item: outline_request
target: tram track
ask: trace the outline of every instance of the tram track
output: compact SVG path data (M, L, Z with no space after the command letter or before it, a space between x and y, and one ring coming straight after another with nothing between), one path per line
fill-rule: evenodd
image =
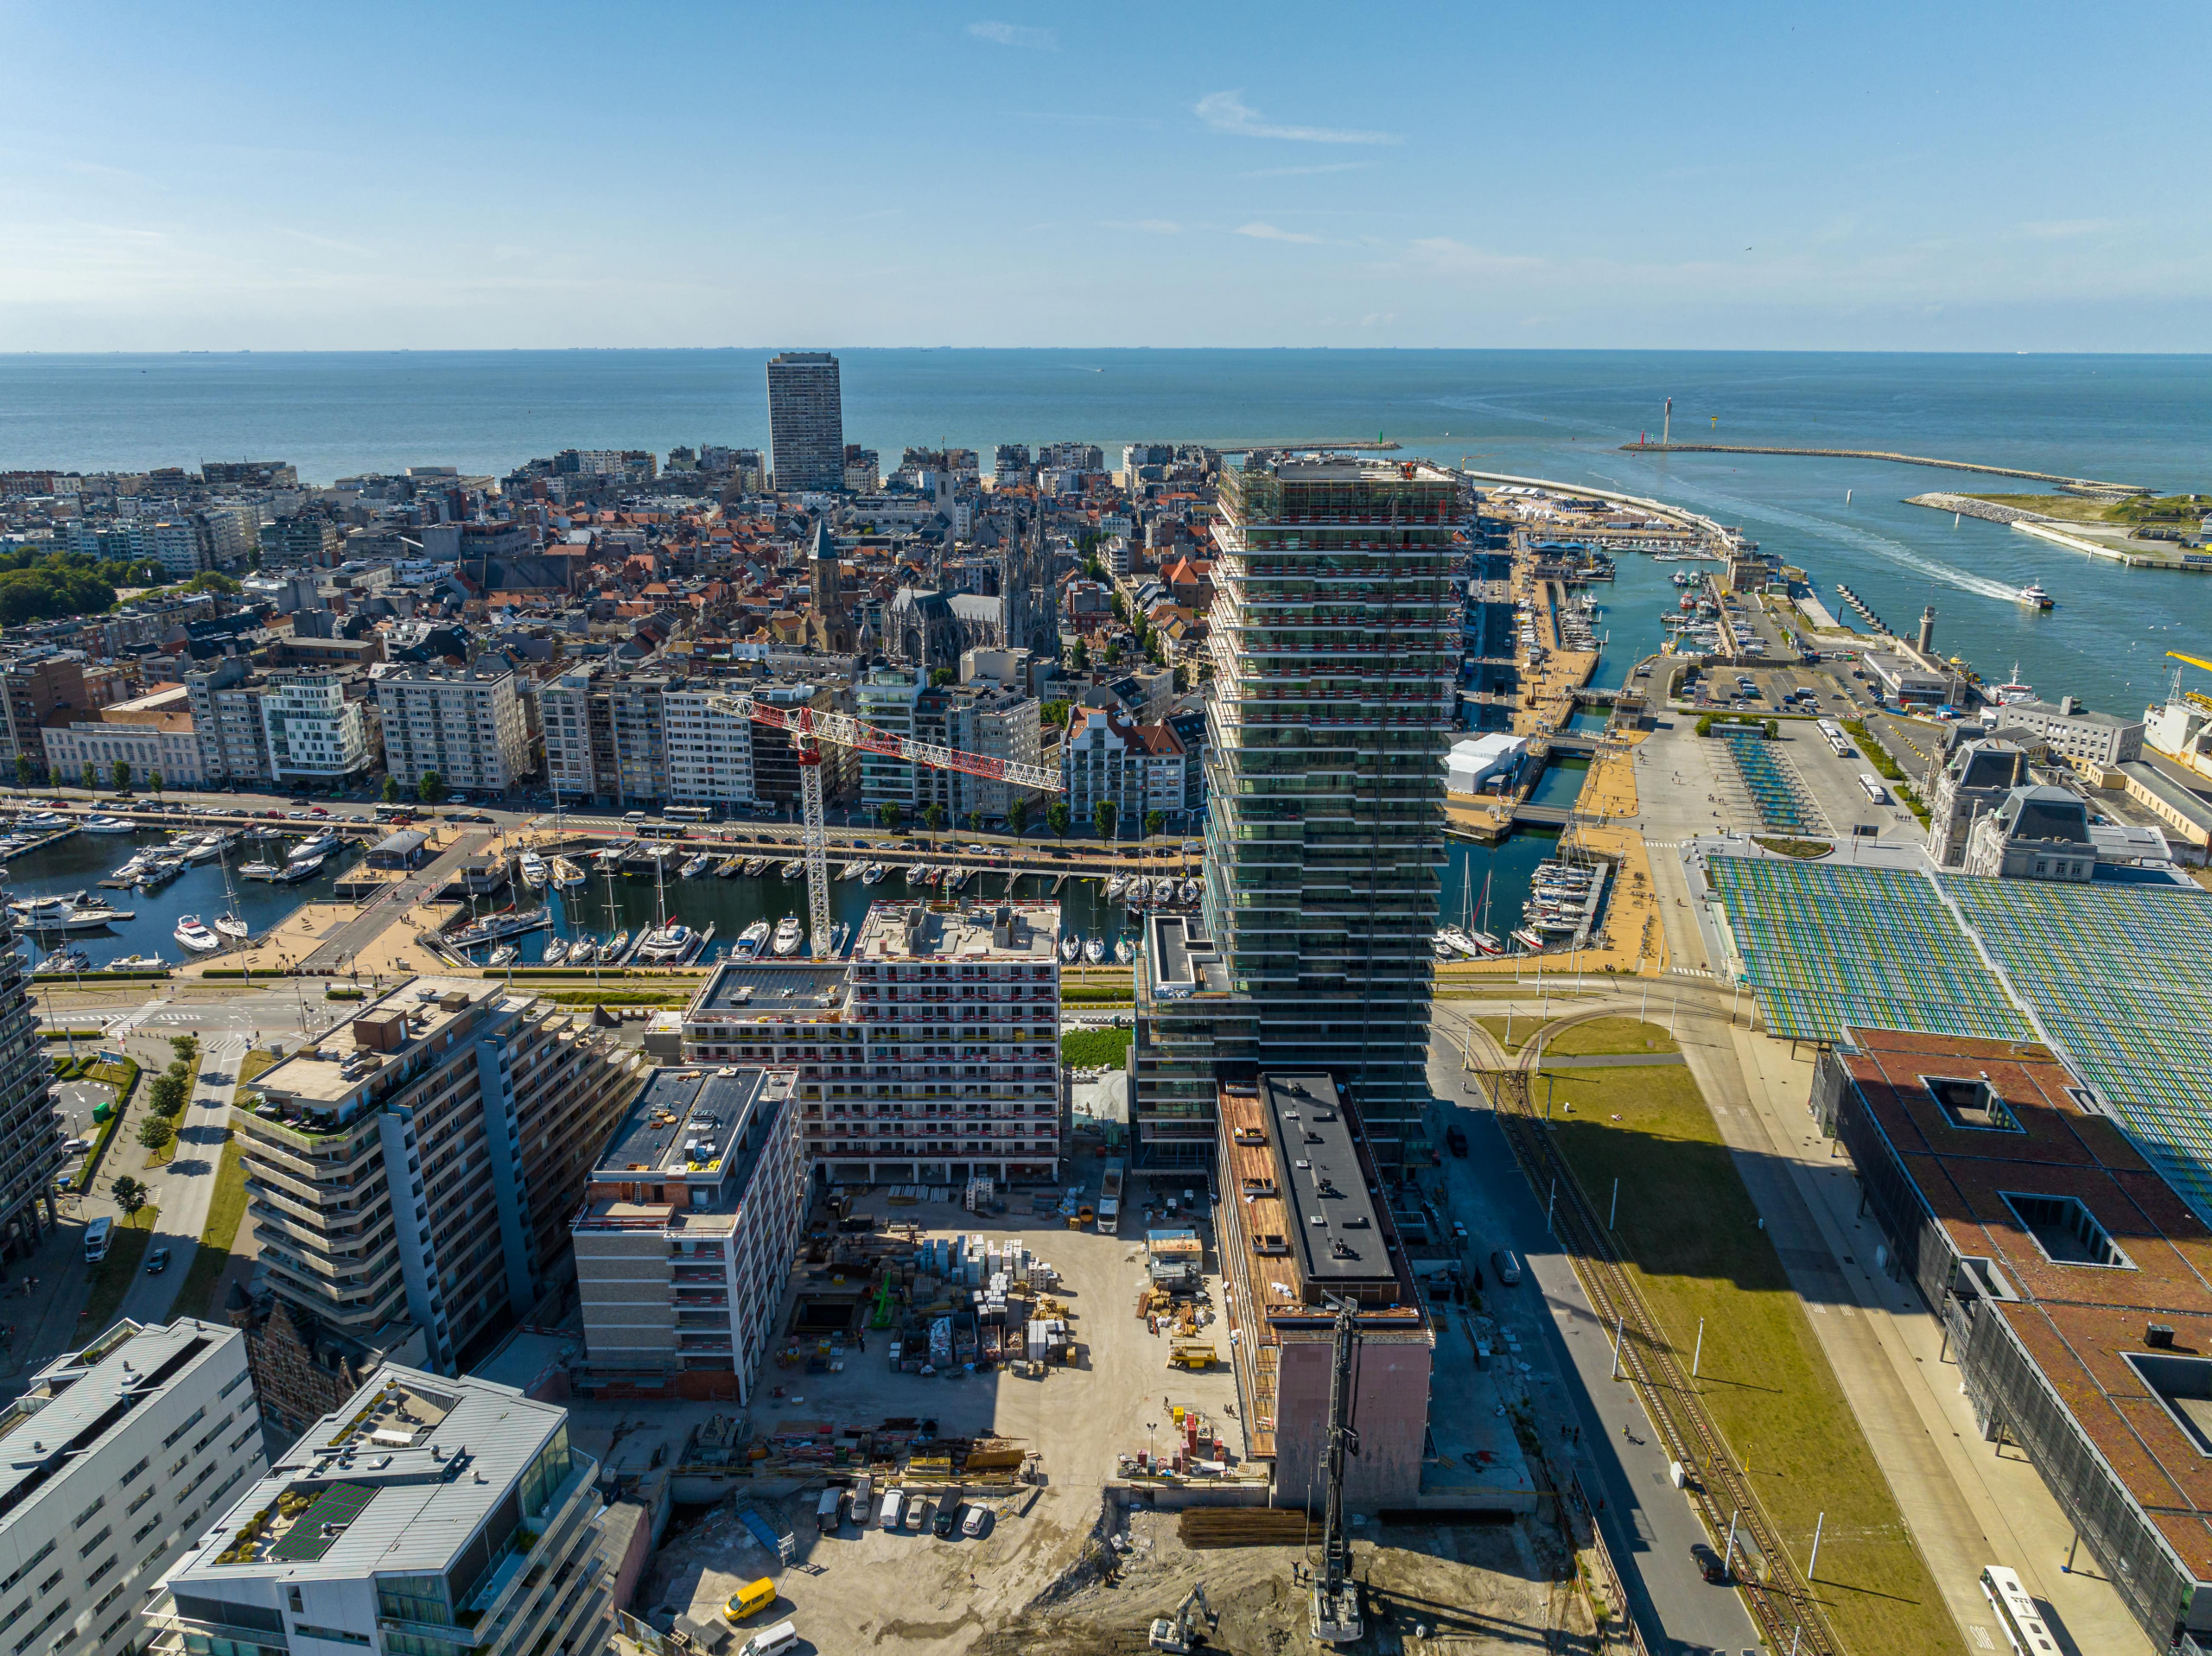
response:
M1719 1551L1733 1524L1737 1542L1730 1573L1772 1651L1795 1650L1801 1656L1844 1656L1844 1650L1794 1559L1729 1450L1667 1335L1645 1302L1582 1186L1534 1105L1531 1086L1539 1045L1532 1041L1502 1070L1492 1071L1494 1112L1518 1164L1535 1194L1549 1200L1554 1235L1566 1252L1592 1308L1604 1323L1618 1326L1619 1369L1633 1385L1669 1456L1686 1470L1685 1485Z

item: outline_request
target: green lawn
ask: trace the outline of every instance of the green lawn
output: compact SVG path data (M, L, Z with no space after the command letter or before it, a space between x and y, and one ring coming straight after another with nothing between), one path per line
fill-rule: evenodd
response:
M1115 1067L1122 1065L1134 1034L1129 1027L1077 1031L1061 1036L1061 1061L1065 1064L1076 1067Z
M1688 1069L1666 1067L1548 1071L1556 1107L1557 1141L1601 1213L1620 1179L1617 1239L1638 1278L1644 1299L1686 1358L1704 1321L1700 1384L1707 1405L1751 1476L1770 1519L1803 1568L1818 1515L1826 1513L1817 1593L1852 1656L1903 1656L1961 1648L1957 1631L1907 1533L1892 1495L1768 1239Z
M1662 1027L1627 1017L1604 1017L1572 1025L1546 1043L1545 1053L1562 1056L1617 1056L1643 1053L1670 1054L1680 1050ZM1508 1018L1502 1015L1484 1016L1478 1020L1508 1052L1518 1052L1527 1046L1541 1025L1538 1016L1516 1013L1510 1019L1511 1040L1507 1042Z
M80 1334L87 1340L105 1330L115 1319L123 1299L141 1269L161 1209L150 1202L113 1229L107 1257L89 1270L89 1301L78 1325Z

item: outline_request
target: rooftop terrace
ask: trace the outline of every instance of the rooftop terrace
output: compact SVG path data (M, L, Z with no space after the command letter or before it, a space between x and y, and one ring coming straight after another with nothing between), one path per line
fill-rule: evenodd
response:
M1059 905L1048 902L1003 902L953 909L933 908L921 902L878 901L863 923L852 955L855 961L936 960L1028 960L1047 964L1057 960Z
M690 1007L691 1017L720 1013L750 1018L785 1015L810 1016L841 1009L847 997L848 976L845 967L804 962L728 961L717 967Z

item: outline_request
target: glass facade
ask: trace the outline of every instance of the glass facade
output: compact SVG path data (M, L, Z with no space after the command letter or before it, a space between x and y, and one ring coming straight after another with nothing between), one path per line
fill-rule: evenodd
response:
M1222 479L1211 640L1217 688L1209 714L1205 921L1235 993L1251 1001L1257 1061L1268 1069L1325 1069L1351 1094L1384 1165L1420 1131L1440 874L1446 859L1440 755L1451 729L1460 606L1453 579L1465 554L1457 482L1427 465L1339 459L1268 461L1257 457Z

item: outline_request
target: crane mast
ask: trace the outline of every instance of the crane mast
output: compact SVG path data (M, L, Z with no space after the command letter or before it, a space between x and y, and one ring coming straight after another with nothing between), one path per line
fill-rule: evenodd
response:
M832 957L825 813L821 771L823 742L937 769L953 771L1037 791L1062 792L1062 781L1057 771L918 741L843 714L805 707L783 707L746 694L712 695L705 699L709 710L784 731L791 736L800 778L803 854L808 892L810 945L812 959L823 961Z
M1344 1501L1345 1461L1358 1453L1357 1432L1351 1424L1354 1354L1358 1342L1355 1302L1344 1298L1330 1302L1335 1313L1328 1430L1325 1452L1325 1501L1322 1566L1313 1577L1310 1600L1310 1632L1316 1641L1333 1645L1355 1643L1362 1637L1363 1625L1357 1588L1351 1579L1351 1558Z

